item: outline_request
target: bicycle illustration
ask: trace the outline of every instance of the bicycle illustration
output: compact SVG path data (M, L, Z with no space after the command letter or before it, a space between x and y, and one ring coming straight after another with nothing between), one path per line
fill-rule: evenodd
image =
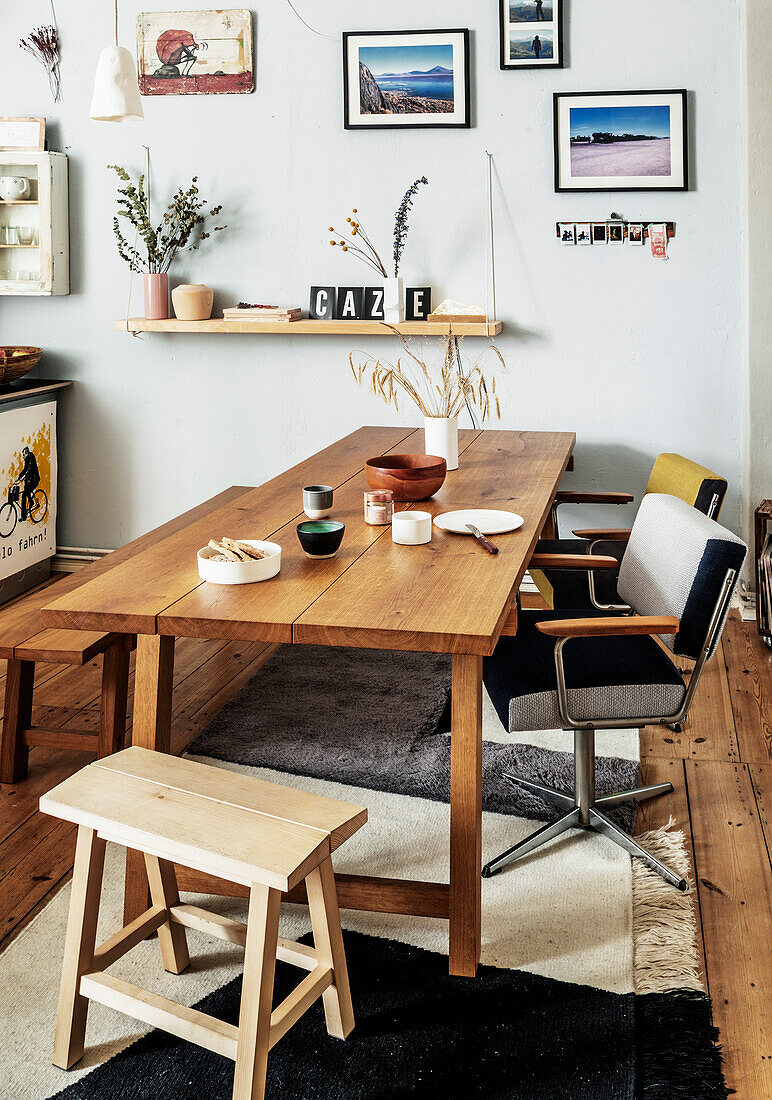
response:
M19 483L15 483L9 488L7 501L0 506L0 537L7 538L12 534L21 518L21 508L19 503L20 493ZM43 522L48 514L48 498L44 490L39 486L29 494L30 502L28 516L31 521L36 524Z

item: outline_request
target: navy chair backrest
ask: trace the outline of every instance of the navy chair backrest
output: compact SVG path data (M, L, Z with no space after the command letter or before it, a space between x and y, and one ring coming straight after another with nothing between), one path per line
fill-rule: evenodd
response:
M735 584L747 553L746 544L735 535L682 500L669 495L652 493L644 496L633 526L631 536L620 567L618 590L622 599L641 615L671 615L680 619L680 628L676 636L662 636L663 642L677 654L697 660L705 644L716 606L722 595L728 571L733 571ZM727 597L723 617L712 641L708 657L715 651L730 603Z

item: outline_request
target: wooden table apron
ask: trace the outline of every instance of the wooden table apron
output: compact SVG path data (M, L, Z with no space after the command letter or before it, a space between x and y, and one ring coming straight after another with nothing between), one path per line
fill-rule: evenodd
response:
M436 917L449 920L449 960L451 974L474 975L481 953L482 659L493 651L505 620L510 630L516 593L574 447L574 433L464 430L460 437L461 463L433 499L413 506L435 513L461 507L498 507L520 512L526 521L518 532L497 538L500 554L491 557L471 539L434 530L432 543L417 547L395 546L386 527L369 527L363 522L364 461L373 455L423 450L423 433L409 428L362 428L261 486L223 502L223 494L195 510L189 523L168 525L171 533L130 557L121 556L118 564L42 609L43 625L138 634L132 744L169 753L175 637L191 637L450 653L452 657L452 704L449 883L336 875L341 907ZM201 584L194 554L210 537L222 536L271 538L283 545L282 570L276 582L236 587ZM336 558L310 562L300 549L293 527L302 518L300 488L319 482L335 486L334 517L346 521L346 537ZM148 906L143 856L128 851L125 918L131 921ZM242 889L180 867L180 889L230 894ZM303 901L302 891L295 890L288 899Z

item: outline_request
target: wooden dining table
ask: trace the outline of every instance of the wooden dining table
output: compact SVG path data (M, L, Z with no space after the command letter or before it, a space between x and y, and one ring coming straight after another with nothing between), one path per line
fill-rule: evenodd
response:
M460 508L491 508L517 511L525 521L517 531L495 538L500 553L492 556L471 537L434 530L431 543L415 546L393 544L388 526L367 526L363 516L366 459L384 454L423 452L423 432L411 428L363 427L256 488L233 487L195 509L167 535L42 608L45 627L109 631L137 638L132 744L170 752L175 638L192 638L444 653L452 656L449 882L338 875L340 907L434 917L449 921L449 971L456 975L475 975L481 948L482 718L482 662L493 651L501 633L516 630L516 595L574 449L574 433L469 429L459 434L460 464L430 501L396 507L418 507L434 514ZM222 536L271 540L282 545L282 571L270 582L224 587L200 581L195 553L212 538ZM337 556L323 560L308 559L299 545L295 528L302 516L301 488L320 483L335 487L333 518L346 522L345 537ZM148 907L144 864L128 855L124 916L131 921ZM180 867L179 889L210 893L235 893L239 888Z

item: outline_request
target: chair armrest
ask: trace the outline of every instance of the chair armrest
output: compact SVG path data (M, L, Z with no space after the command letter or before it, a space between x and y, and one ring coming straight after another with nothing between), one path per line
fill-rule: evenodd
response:
M541 633L560 638L640 635L676 634L681 626L679 620L672 616L624 616L618 617L583 618L537 622L536 627Z
M606 569L618 569L619 563L616 558L609 556L586 554L534 553L528 564L529 569L543 569L552 568L592 570L597 568Z
M614 504L619 505L634 502L633 494L618 492L593 492L560 490L556 493L555 504L568 503Z
M631 529L615 529L608 528L604 529L584 529L574 530L573 533L577 538L588 540L597 540L623 542L629 541L631 534Z

